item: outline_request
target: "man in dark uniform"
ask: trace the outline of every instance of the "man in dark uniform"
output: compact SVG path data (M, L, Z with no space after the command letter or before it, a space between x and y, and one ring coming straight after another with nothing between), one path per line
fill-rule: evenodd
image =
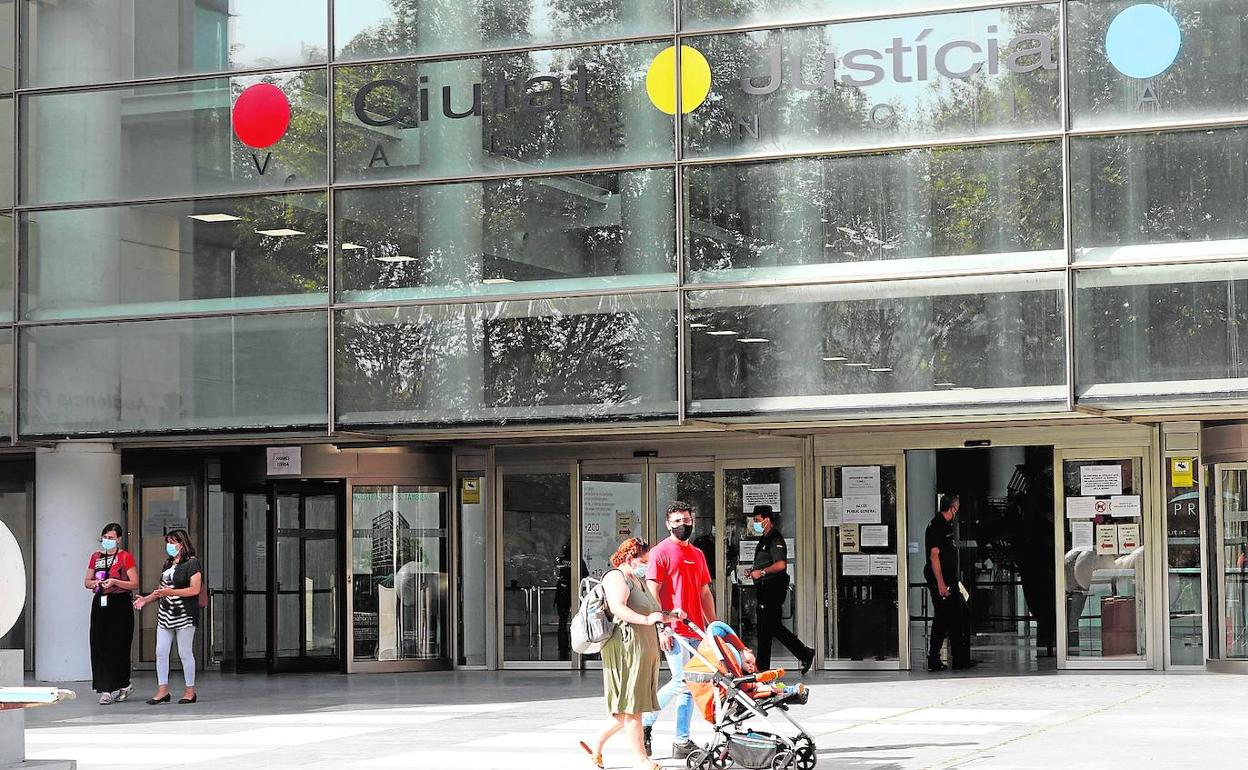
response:
M756 505L752 511L751 534L762 536L757 542L752 571L748 573L756 588L758 643L756 657L759 670L769 670L773 638L780 641L800 662L803 675L808 672L815 658L815 651L803 644L795 634L782 624L782 611L790 582L787 570L787 547L783 536L775 526L773 509L768 505Z
M958 495L943 495L939 503L940 509L925 530L925 552L927 556L924 573L933 601L935 616L932 626L928 659L928 671L939 671L947 668L939 656L946 637L950 640L950 658L952 669L966 669L973 665L970 656L969 611L959 585L959 559L953 522L960 505Z

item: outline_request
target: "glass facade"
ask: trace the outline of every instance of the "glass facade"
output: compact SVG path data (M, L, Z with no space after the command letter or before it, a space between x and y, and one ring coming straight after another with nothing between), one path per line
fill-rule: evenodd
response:
M687 415L873 414L941 408L1063 409L1075 402L1180 404L1211 397L1243 398L1236 333L1248 260L1245 174L1233 162L1245 145L1243 8L1226 0L1182 0L1165 11L1182 41L1128 56L1107 40L1129 4L1122 0L963 6L912 0L884 9L856 2L633 0L521 3L504 0L289 0L66 2L0 2L0 434L71 436L250 429L640 420L674 423Z

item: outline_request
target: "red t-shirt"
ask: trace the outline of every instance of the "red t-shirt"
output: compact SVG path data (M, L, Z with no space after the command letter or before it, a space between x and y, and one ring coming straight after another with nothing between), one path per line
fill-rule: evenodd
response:
M659 596L661 607L664 611L679 609L684 611L690 621L704 629L707 624L701 600L703 588L711 583L711 578L705 556L700 549L690 544L676 541L668 537L650 550L646 578L659 583ZM697 634L684 623L677 623L676 632L687 638L699 638Z
M127 551L118 548L114 553L106 554L98 551L93 554L88 564L88 569L95 573L102 571L107 571L107 577L117 580L128 580L129 570L135 568L136 563L132 555ZM128 591L114 586L100 592L109 594L128 593Z

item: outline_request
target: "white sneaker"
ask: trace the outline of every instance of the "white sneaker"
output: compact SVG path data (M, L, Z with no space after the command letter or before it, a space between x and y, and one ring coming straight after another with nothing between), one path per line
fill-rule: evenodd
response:
M115 693L114 698L116 702L125 702L133 692L133 685L129 685Z
M111 705L114 701L114 697L113 693L109 692L105 692L100 695L99 705Z

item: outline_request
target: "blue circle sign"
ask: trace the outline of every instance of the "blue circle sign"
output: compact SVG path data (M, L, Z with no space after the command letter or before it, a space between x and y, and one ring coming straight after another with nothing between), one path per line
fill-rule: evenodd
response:
M1146 79L1160 74L1169 68L1177 58L1181 42L1181 33L1178 23L1168 11L1154 4L1140 4L1126 8L1115 17L1109 26L1105 39L1106 54L1110 62L1120 73L1133 78Z

